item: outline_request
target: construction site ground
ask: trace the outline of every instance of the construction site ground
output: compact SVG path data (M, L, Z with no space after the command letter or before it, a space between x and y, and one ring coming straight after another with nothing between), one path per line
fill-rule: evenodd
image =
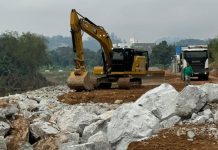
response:
M216 127L215 125L187 125L179 126L181 125L176 125L175 127L168 129L163 130L156 136L150 139L142 141L137 142L133 142L128 146L128 150L179 150L217 150L218 148L218 140L214 137L212 133L210 133L210 129L215 126ZM186 134L190 130L194 130L196 131L196 135L193 140L189 140Z
M133 88L127 90L117 89L117 88L102 90L96 90L89 92L71 92L67 94L60 96L59 100L65 103L71 104L82 103L90 102L91 101L95 103L116 103L116 102L120 103L124 103L128 102L135 101L143 94L147 91L156 87L163 83L168 83L175 87L180 92L184 87L184 81L181 80L180 75L172 74L166 71L164 78L152 77L148 77L143 80L143 84L141 87ZM147 140L136 142L131 143L128 148L130 150L173 150L171 149L178 150L213 150L218 149L218 140L213 137L209 134L205 132L198 135L197 134L193 141L187 140L187 135L183 135L179 136L177 135L177 131L183 128L187 130L196 129L200 130L203 128L207 128L208 124L203 125L178 125L172 128L163 130L155 137ZM218 77L213 75L214 76L210 76L208 81L199 80L197 79L192 79L191 83L194 85L198 85L206 83L218 83Z
M80 92L71 92L64 95L59 96L59 100L62 102L70 104L85 103L92 101L92 102L97 103L113 103L117 102L122 103L134 101L136 100L143 94L147 91L156 87L163 83L168 83L175 87L177 91L181 91L184 87L184 81L182 81L179 74L175 75L170 73L166 71L165 76L166 77L146 77L143 81L143 85L140 87L133 87L127 90L123 89L119 89L115 87L111 89L97 89L93 91L85 92L86 91ZM210 76L209 80L207 81L195 79L192 79L191 83L194 85L198 85L206 83L218 83L218 78L214 76Z

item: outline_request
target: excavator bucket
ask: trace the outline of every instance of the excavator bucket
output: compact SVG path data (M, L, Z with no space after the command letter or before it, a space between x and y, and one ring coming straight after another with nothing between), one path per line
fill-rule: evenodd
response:
M77 91L87 90L89 91L94 89L94 85L91 80L90 78L90 74L86 71L84 73L83 71L80 75L76 75L75 72L71 72L71 73L68 79L67 80L67 84L70 89L75 89Z

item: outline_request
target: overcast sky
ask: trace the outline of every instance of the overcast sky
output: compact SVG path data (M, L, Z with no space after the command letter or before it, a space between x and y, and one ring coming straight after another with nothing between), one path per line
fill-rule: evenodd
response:
M218 35L218 0L0 0L0 31L1 33L8 30L23 32L29 31L50 36L57 35L70 36L70 30L69 21L71 8L75 8L79 12L97 24L103 26L109 33L113 32L120 37L127 40L132 36L142 42L153 42L160 38L165 37L199 38L202 39L212 38Z

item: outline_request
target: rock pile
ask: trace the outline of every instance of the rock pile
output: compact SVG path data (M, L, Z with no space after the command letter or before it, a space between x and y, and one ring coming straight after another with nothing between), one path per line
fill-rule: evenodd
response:
M218 85L214 84L207 84L199 86L188 86L179 93L170 84L163 84L158 87L149 91L143 95L136 101L132 103L121 104L91 103L71 105L61 103L57 100L57 96L70 91L66 86L48 87L33 91L21 94L12 95L0 98L0 149L12 149L16 148L23 149L42 149L49 146L57 149L84 150L82 149L100 150L104 149L109 150L114 149L121 150L125 150L130 142L149 138L164 128L171 128L175 123L183 124L198 123L196 124L207 123L218 123L218 110L210 104L218 101ZM187 135L191 141L194 137L194 132L188 130Z

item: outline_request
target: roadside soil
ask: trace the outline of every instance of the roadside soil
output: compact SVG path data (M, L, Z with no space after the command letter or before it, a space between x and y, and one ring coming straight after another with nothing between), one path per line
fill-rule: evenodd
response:
M119 99L121 103L130 102L137 100L140 96L151 89L152 89L158 86L163 83L168 83L175 87L176 91L181 91L184 87L184 81L181 80L180 75L171 74L171 73L166 71L165 76L164 78L153 77L145 78L143 81L143 85L140 87L133 87L128 90L120 89L116 88L108 89L97 89L93 91L88 92L84 91L80 92L72 92L62 95L58 97L59 101L70 104L85 103L92 101L92 102L97 103L115 103ZM197 85L207 83L218 83L218 78L211 75L208 81L202 81L195 79L194 78L191 82L192 84Z
M178 126L178 125L172 128L163 130L156 136L150 139L138 142L133 142L128 146L128 150L179 150L217 150L218 148L218 142L217 137L214 137L214 132L210 130L213 128L217 128L217 126L215 125L188 125ZM187 133L188 130L194 131L196 135L193 139L193 142L192 140L188 140Z

